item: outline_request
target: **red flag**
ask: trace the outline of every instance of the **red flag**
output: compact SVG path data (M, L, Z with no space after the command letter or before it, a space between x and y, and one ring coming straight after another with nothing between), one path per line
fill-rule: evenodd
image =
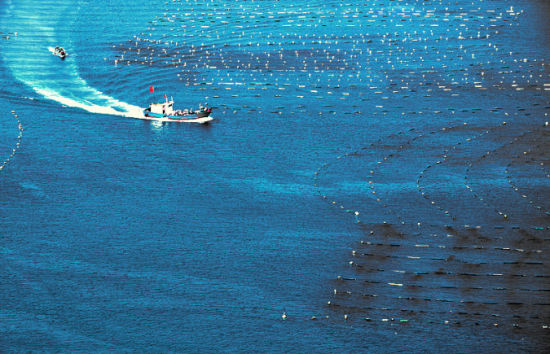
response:
M154 91L154 86L150 86L149 89L152 94Z

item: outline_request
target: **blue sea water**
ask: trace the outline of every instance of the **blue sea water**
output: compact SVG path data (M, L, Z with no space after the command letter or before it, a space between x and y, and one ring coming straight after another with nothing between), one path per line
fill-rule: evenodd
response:
M458 218L455 224L482 225L500 247L520 232L507 226L501 242L497 210L511 209L512 226L518 225L544 240L548 220L527 219L530 206L501 192L509 181L535 189L549 187L546 167L532 167L523 180L503 153L493 167L482 164L481 157L487 150L498 154L504 143L526 131L538 130L548 118L549 66L548 4L543 1L230 1L148 1L8 0L0 3L0 160L5 162L0 174L0 351L90 351L217 352L222 351L409 352L472 352L488 350L534 351L548 348L548 317L546 266L522 270L526 276L540 276L526 285L507 278L504 292L470 293L482 281L429 278L420 292L377 286L398 283L401 270L441 269L439 264L382 261L373 265L386 271L368 278L363 293L376 292L376 300L341 299L333 293L337 275L367 279L349 268L350 253L373 226L391 223L404 233L403 247L433 240L451 220L427 204L419 207L423 189ZM142 107L172 95L178 107L195 107L206 102L213 106L215 121L207 126L178 123L160 123L139 119ZM463 255L468 267L486 259L490 264L478 273L498 273L509 258L474 252ZM70 54L64 62L52 55L47 48L61 44ZM543 241L527 261L537 261L550 249ZM442 160L447 169L438 174L429 174L430 161ZM470 198L463 179L489 198ZM374 177L383 206L373 198L368 175ZM426 250L422 257L439 257L441 248ZM337 310L326 302L347 303L349 310ZM478 138L476 142L453 150L461 140ZM401 302L416 295L431 302ZM449 265L446 269L458 275L462 266ZM463 299L470 299L474 306L463 311ZM526 330L511 327L518 321Z

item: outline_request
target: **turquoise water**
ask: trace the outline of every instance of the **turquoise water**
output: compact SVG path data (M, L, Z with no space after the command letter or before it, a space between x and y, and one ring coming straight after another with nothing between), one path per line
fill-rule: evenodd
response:
M549 195L546 165L516 167L503 146L523 133L539 129L548 118L549 69L544 60L549 54L548 5L541 1L367 1L231 1L110 2L10 0L0 4L0 107L0 157L5 166L0 171L0 350L5 351L157 351L161 352L276 351L356 352L425 351L540 350L548 347L549 305L547 299L547 220L534 214L550 209L546 197L535 200L542 208L534 211L509 185L521 185L530 197ZM210 103L215 121L207 126L141 121L141 108L172 95L178 109ZM363 270L349 266L352 249L380 258L355 260ZM50 54L47 47L62 45L70 55L64 62ZM542 251L510 255L495 248L510 246ZM474 229L447 238L449 223L456 229L470 224ZM466 273L511 275L500 278L464 278ZM541 242L518 245L522 230ZM484 252L474 247L482 241L468 239L477 232L486 237ZM481 157L488 150L498 157L485 164ZM498 211L509 211L511 222L504 225ZM358 250L361 239L379 246ZM356 279L352 285L343 285L338 276ZM513 261L524 262L521 269L508 269ZM463 263L444 260L454 253ZM420 290L406 287L410 282L420 284Z

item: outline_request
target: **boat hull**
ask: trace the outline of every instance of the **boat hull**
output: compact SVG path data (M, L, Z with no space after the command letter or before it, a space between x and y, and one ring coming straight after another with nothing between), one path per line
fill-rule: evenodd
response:
M56 51L54 47L48 47L48 50L54 55L58 57L62 60L66 60L65 59L67 55L65 52L65 54L61 54L57 51Z
M145 110L144 113L145 117L152 120L162 121L169 122L167 121L180 122L195 123L204 124L209 122L213 120L213 118L207 115L194 114L180 115L176 116L166 115L155 113Z

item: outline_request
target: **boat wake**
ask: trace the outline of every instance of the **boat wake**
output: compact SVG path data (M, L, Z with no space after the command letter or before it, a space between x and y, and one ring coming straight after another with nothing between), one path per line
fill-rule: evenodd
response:
M1 20L2 28L18 34L12 40L6 41L2 51L2 58L16 80L23 83L45 98L59 103L65 106L79 108L92 113L105 114L144 119L143 108L117 100L92 87L81 77L75 60L62 61L51 53L53 47L62 43L71 54L71 43L70 38L58 38L71 32L70 28L66 27L68 22L61 19L59 13L74 19L78 6L71 1L57 1L49 0L38 2L27 0L9 0L5 6L5 10Z
M114 115L132 118L146 119L143 113L143 108L125 103L106 95L95 89L88 87L88 95L82 95L78 98L65 97L62 92L46 88L41 88L34 86L33 90L45 98L55 101L65 106L79 108L92 113ZM86 101L81 100L86 96Z

